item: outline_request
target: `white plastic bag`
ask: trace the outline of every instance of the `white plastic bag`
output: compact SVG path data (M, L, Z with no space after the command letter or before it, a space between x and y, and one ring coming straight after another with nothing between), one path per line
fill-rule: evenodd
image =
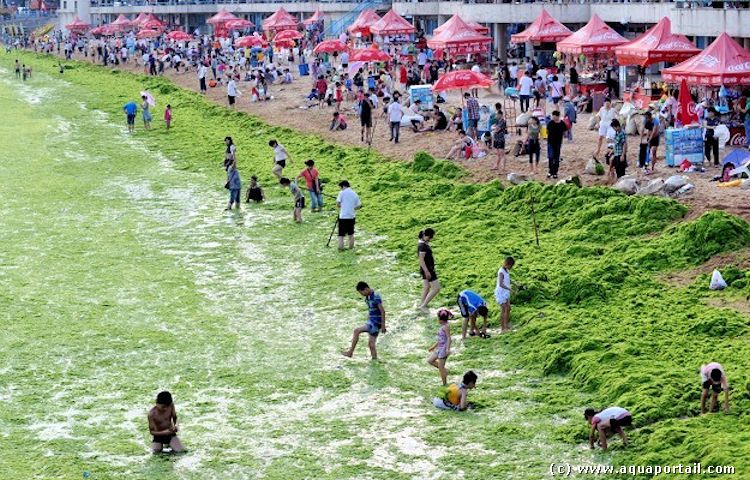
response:
M711 280L709 288L712 290L721 290L727 287L727 284L721 275L719 271L715 269L712 274Z

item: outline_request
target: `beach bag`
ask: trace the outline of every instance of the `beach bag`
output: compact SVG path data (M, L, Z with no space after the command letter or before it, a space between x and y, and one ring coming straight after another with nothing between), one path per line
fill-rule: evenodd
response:
M680 175L673 175L668 178L665 182L665 189L666 193L671 193L675 192L681 188L688 183L688 178L684 176Z
M727 284L718 270L715 269L712 274L710 283L709 288L712 290L721 290L727 287Z
M519 126L527 126L531 115L531 114L527 112L519 115L516 119L516 125Z

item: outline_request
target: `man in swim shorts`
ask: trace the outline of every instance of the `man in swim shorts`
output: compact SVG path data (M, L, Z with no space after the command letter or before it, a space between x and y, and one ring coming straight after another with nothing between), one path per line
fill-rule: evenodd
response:
M174 453L184 452L184 448L177 436L178 429L176 412L170 392L166 391L162 391L157 395L156 404L148 413L149 430L153 438L151 447L152 453L158 453L162 451L165 445L168 445Z

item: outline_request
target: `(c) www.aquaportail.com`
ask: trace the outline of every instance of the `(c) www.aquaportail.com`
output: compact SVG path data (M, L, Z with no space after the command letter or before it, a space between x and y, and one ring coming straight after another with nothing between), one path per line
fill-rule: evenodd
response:
M625 475L629 476L640 475L650 475L654 476L665 475L699 475L703 474L716 475L731 475L735 474L735 467L728 465L715 465L703 466L701 463L669 465L624 465L616 467L612 465L573 465L566 463L550 463L549 472L552 476L570 476L583 474L596 475Z

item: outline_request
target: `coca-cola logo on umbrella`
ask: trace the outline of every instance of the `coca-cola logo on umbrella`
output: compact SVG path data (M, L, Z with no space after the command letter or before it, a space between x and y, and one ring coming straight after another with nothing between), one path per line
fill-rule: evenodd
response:
M746 61L746 62L731 65L727 67L728 72L736 73L741 72L750 71L750 61Z
M592 36L591 39L592 42L599 42L604 41L611 40L615 41L620 40L620 36L614 32L604 32Z
M719 62L718 58L711 55L704 55L700 57L699 56L697 64L702 65L703 65L709 68L713 68L717 66L718 66Z

